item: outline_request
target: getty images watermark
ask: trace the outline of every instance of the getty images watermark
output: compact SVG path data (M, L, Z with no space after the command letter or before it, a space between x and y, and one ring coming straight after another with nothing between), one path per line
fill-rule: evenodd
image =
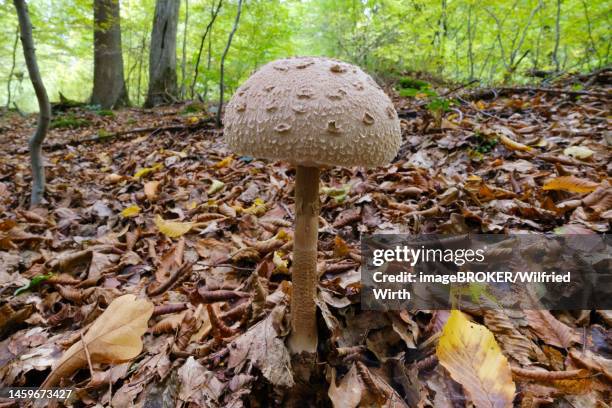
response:
M364 259L362 270L362 308L375 310L402 309L445 309L456 307L535 309L612 309L612 249L609 234L577 235L489 235L485 234L465 235L405 235L381 234L362 236L362 252Z

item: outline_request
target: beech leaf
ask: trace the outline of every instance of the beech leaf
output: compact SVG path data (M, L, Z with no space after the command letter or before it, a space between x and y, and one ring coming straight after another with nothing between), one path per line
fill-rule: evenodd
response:
M533 148L524 144L517 142L506 136L499 134L499 139L504 146L510 150L526 151L530 151L534 149Z
M137 299L133 294L127 294L113 300L108 307L96 320L86 334L66 351L40 388L48 388L57 385L62 379L70 376L88 364L85 345L90 356L92 364L98 363L115 364L125 362L134 358L141 352L143 345L141 338L148 328L148 321L153 312L154 305L145 299Z
M160 232L168 237L173 238L179 237L190 231L194 224L190 222L183 222L164 220L160 215L156 215L155 220L155 224Z
M546 182L543 186L543 190L561 190L576 193L589 193L595 190L599 185L599 184L586 179L579 178L574 176L561 176L552 179Z
M140 214L141 208L137 205L132 205L128 207L126 207L123 211L122 209L121 215L125 218L129 218L134 217Z
M477 408L502 408L511 407L516 388L512 378L511 370L506 358L502 353L499 346L495 340L493 333L484 326L469 321L463 313L457 310L453 310L444 328L437 347L436 354L441 364L450 374L453 379L462 385L466 393Z

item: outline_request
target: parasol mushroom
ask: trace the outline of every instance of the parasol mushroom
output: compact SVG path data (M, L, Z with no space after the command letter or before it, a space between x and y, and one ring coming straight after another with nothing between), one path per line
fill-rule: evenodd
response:
M296 354L303 352L315 353L317 346L316 306L315 302L317 279L317 253L320 168L327 166L358 166L373 167L389 163L397 153L401 140L400 125L396 110L388 97L372 78L356 66L333 59L314 57L296 57L270 62L257 71L240 87L227 105L224 118L226 142L235 153L261 158L287 161L297 166L295 190L295 225L292 272L291 325L292 331L289 341L290 350Z

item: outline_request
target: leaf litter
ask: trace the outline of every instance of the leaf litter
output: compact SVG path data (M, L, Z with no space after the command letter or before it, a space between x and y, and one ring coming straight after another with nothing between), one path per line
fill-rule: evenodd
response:
M177 106L154 110L126 109L78 130L51 129L47 144L47 202L38 208L27 210L30 180L25 143L35 124L34 117L3 116L0 159L0 383L6 386L60 384L75 388L75 399L86 405L132 406L163 399L199 406L282 406L280 397L294 383L290 355L285 345L290 291L294 168L283 162L272 163L231 155L209 117L185 118ZM612 200L608 100L600 98L517 92L489 100L469 100L470 94L438 123L416 99L394 97L402 122L404 145L391 165L373 170L333 168L322 173L318 305L326 335L320 357L325 375L323 406L445 407L458 406L494 407L539 405L597 407L610 402L612 358L609 312L490 311L465 313L440 311L367 312L359 310L360 276L359 234L378 232L439 233L597 233L610 231ZM95 142L79 142L97 133L123 133L135 122L152 131ZM76 109L74 114L86 118L94 113Z

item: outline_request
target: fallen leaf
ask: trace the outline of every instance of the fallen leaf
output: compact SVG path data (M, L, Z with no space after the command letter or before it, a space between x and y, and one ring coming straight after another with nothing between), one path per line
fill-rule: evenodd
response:
M524 144L515 141L504 135L500 134L498 136L500 141L504 146L510 150L527 151L531 151L534 149L533 148Z
M466 393L477 408L496 408L511 407L516 388L512 378L510 367L506 358L502 353L492 333L484 326L469 321L461 311L453 310L444 328L436 350L437 356L440 362L449 372L452 378L463 386Z
M155 224L160 232L168 237L173 238L179 237L190 231L194 224L190 222L183 222L164 220L160 215L156 215L155 220Z
M132 293L114 299L103 313L96 320L80 341L75 342L64 354L41 386L43 388L48 388L56 385L63 379L67 379L79 369L88 364L85 346L89 353L92 364L98 363L113 364L121 363L133 359L141 352L143 345L141 338L148 328L148 321L153 312L153 304L143 299L137 299Z
M561 176L552 179L546 182L543 186L543 190L561 190L576 193L589 193L595 190L599 185L599 184L586 179L579 178L574 176Z
M253 326L245 333L232 342L229 348L230 352L228 364L229 368L241 367L249 361L257 367L273 386L291 388L294 384L289 353L282 339L278 337L278 329L282 321L287 307L278 304L266 318Z
M524 310L529 325L539 338L548 344L559 347L568 348L574 343L578 343L578 337L574 330L557 319L547 310Z
M200 406L215 406L224 389L225 385L215 377L214 373L202 365L191 355L185 362L182 367L177 370L180 382L178 398L185 402L192 402Z
M582 146L573 146L566 148L563 152L563 154L569 156L580 159L585 159L591 157L594 153L592 150L586 147Z
M217 168L221 168L229 166L233 161L233 156L231 155L229 155L215 164L214 166Z
M350 251L350 248L346 242L340 236L336 236L334 239L334 256L337 257L344 257L348 255Z
M131 218L136 216L140 214L141 208L137 205L132 205L128 207L121 211L121 215L125 218Z
M145 195L149 201L154 201L157 197L158 193L158 189L160 182L158 181L150 181L144 184L144 191Z
M134 175L133 177L136 181L137 180L147 175L163 168L163 164L160 163L156 164L152 167L148 167L139 169Z
M212 184L211 185L207 190L207 194L210 195L215 194L215 193L220 191L225 185L226 184L218 180L212 180Z
M251 214L258 216L264 215L267 209L267 208L264 200L260 198L256 198L253 203L249 208L242 210L246 213Z

